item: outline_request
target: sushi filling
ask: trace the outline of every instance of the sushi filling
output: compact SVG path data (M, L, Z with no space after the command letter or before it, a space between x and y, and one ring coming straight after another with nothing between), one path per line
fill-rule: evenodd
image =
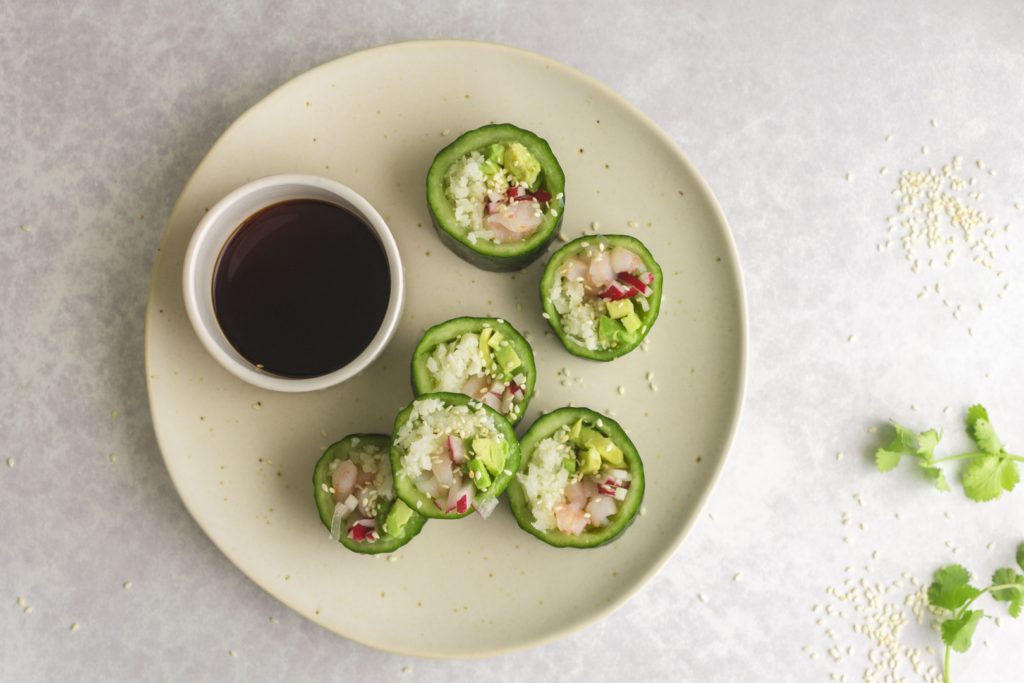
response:
M455 162L445 176L445 193L454 208L456 222L468 231L467 237L473 245L479 240L489 240L495 243L507 243L521 241L532 236L547 214L557 217L558 211L555 205L562 195L558 195L553 203L551 194L541 188L541 163L519 142L507 144L494 143L482 151L474 151Z
M434 391L442 392L461 393L476 399L515 421L521 415L521 405L525 399L526 376L520 372L516 372L522 365L522 361L512 346L499 332L486 325L480 333L466 333L447 343L439 343L426 363L435 383Z
M468 405L447 405L440 399L415 400L408 421L399 428L395 442L405 453L401 458L400 476L408 477L419 491L445 513L465 514L472 506L485 516L492 510L495 497L486 495L499 475L512 473L504 469L510 451L504 437L481 404L472 402Z
M655 279L637 254L621 246L609 249L606 242L598 240L593 244L584 241L582 250L565 262L547 297L559 315L560 325L570 340L590 350L606 350L616 347L621 343L632 343L647 330L637 313L638 309L645 312L651 308L647 298L654 292L650 286Z
M356 542L374 542L384 535L397 536L411 515L409 508L400 501L391 506L396 496L388 452L371 444L359 445L359 438L353 437L352 442L353 448L347 460L337 459L329 464L328 468L331 484L328 488L335 502L331 525L331 536L337 541L343 533ZM381 518L390 505L390 511L385 519Z
M534 518L533 526L540 531L545 532L556 528L563 533L578 536L586 530L608 526L610 518L618 512L619 505L626 497L632 478L624 463L623 453L612 440L581 419L573 426L565 425L552 436L538 442L526 473L517 475L525 490ZM602 426L598 419L596 427Z

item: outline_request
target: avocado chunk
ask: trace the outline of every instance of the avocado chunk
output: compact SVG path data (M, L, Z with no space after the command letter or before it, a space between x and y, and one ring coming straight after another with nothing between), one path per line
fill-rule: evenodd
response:
M575 474L577 467L577 463L575 458L563 458L563 469L564 469L571 474Z
M485 464L480 459L474 459L468 462L469 475L479 491L486 491L492 485L492 479L488 472Z
M400 535L404 527L414 514L412 509L401 500L397 499L393 505L384 523L384 533L395 538Z
M472 448L476 456L486 467L486 468L492 475L497 476L502 472L507 458L504 444L490 439L474 438L472 442Z
M541 170L540 162L519 142L512 142L505 150L504 164L507 170L523 185L531 186L535 181Z
M522 361L511 345L500 346L495 349L494 354L500 369L506 377L510 377L513 371L522 365Z
M481 172L486 176L491 176L497 173L501 168L498 164L490 161L486 161L479 165Z
M607 316L602 315L599 320L599 324L598 335L600 339L607 342L630 343L633 339L633 335L629 333L620 321L614 320Z
M486 161L501 166L503 166L505 162L505 146L499 143L495 143L487 146Z
M589 440L587 446L597 450L600 454L603 460L612 465L622 465L624 461L622 452L609 437L599 436Z
M577 471L581 474L589 474L598 472L601 468L602 460L600 452L596 449L591 447L581 451L580 454L581 465Z
M631 335L637 331L641 326L641 321L635 312L630 312L620 320L624 327Z
M490 338L495 331L491 328L487 327L480 332L479 341L479 347L478 351L483 361L484 368L489 368L491 364L491 353L489 341Z
M572 427L569 432L569 438L574 441L578 440L580 436L583 425L583 421L581 417Z
M615 320L621 319L634 312L633 302L627 298L615 301L610 301L607 305L609 317Z
M582 426L576 439L576 443L579 448L585 449L590 447L593 440L605 436L600 432L592 427Z

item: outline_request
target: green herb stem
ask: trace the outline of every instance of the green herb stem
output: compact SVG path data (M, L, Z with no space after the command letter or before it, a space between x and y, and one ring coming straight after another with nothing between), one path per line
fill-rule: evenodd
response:
M991 457L993 454L982 452L974 453L953 456L939 459L935 459L931 462L938 463L949 461L965 459L971 459L981 457ZM1007 457L1012 460L1020 462L1024 462L1024 457L1007 454L1001 454L1000 457Z

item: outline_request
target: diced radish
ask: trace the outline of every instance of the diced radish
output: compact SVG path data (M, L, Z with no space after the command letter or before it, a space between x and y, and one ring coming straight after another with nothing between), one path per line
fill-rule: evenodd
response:
M646 297L642 296L637 296L637 300L642 308L645 312L650 310L650 306Z
M654 278L654 274L648 271L640 275L639 278L643 283L649 285L653 284Z
M444 511L444 507L440 501L435 499L434 501L433 501L435 505L439 510Z
M462 479L460 471L456 471L453 476L453 483L449 490L449 493L445 510L446 514L456 509L456 505L458 498L459 491L462 485Z
M487 195L490 202L499 203L504 199L504 194L496 191L487 191Z
M602 484L598 486L598 492L603 495L614 496L618 487L613 485Z
M468 481L460 488L456 502L456 513L461 514L466 513L472 505L476 489L472 481Z
M464 440L461 437L449 435L448 438L448 445L453 461L459 465L463 464L469 460Z
M497 506L499 501L494 497L485 498L476 500L471 504L473 508L483 519L487 519Z
M652 292L651 288L636 277L626 272L621 272L617 274L617 279L637 290L641 294L645 296L650 296Z
M439 462L432 462L431 468L434 475L441 486L451 486L453 478L452 469L452 461L451 457L447 451L443 451L437 455Z
M488 391L490 386L490 380L486 377L482 377L475 375L469 378L462 388L461 393L474 398L481 398L484 392Z
M482 399L482 403L488 406L497 411L500 411L501 407L501 399L496 395L492 393L487 393Z
M490 393L493 393L499 396L503 393L506 386L503 381L499 379L495 379L491 385L489 389Z
M611 300L618 300L624 298L628 290L627 288L617 282L613 282L601 293L601 297Z
M617 488L615 492L614 497L617 501L623 501L627 494L627 488Z
M543 190L537 190L534 194L534 196L538 201L543 202L550 202L551 198L551 194Z
M486 210L487 214L494 214L499 212L504 209L503 205L497 202L489 202L486 206Z
M619 481L630 481L632 478L630 474L627 470L617 469L610 469L605 471L605 475Z
M531 201L535 199L533 195L526 194L524 195L518 196L513 199L517 202L526 201Z
M524 400L525 396L524 392L521 387L513 395L515 401L520 402Z
M526 378L524 374L520 373L515 375L513 379L513 383L518 386L525 386Z
M357 541L367 540L367 535L375 529L375 520L372 518L365 518L355 522L348 530L348 535L350 539Z
M508 193L509 198L515 198L520 196L526 194L525 188L519 186L509 188Z
M510 392L514 394L517 392L522 391L522 388L517 384L515 380L510 383L508 388Z

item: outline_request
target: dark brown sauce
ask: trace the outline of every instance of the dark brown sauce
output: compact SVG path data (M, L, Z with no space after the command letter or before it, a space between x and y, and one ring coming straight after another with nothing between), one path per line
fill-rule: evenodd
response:
M245 359L267 372L284 377L299 378L322 376L344 367L369 346L385 318L391 290L389 261L375 233L363 220L344 208L323 201L302 199L277 203L249 217L227 241L218 259L213 278L213 297L217 320L230 343Z

